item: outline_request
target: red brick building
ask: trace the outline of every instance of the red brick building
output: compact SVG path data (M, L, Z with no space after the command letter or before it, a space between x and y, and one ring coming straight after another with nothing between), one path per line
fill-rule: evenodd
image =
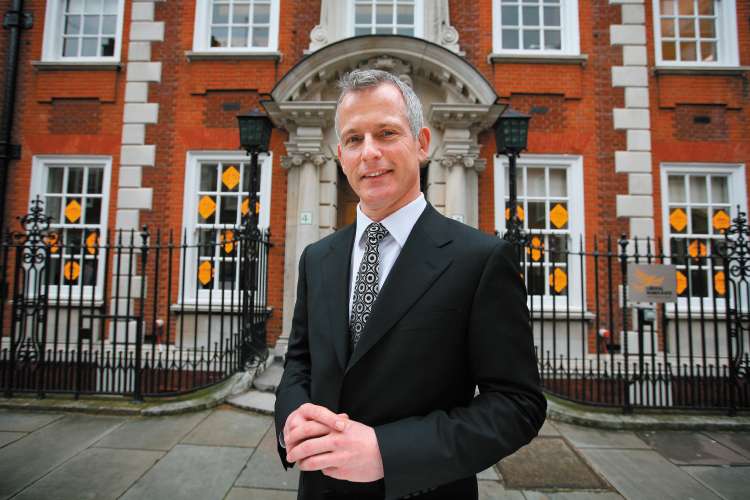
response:
M727 216L746 209L750 131L748 76L750 69L750 3L745 0L250 0L145 1L117 0L53 0L25 3L34 25L22 33L12 143L21 145L22 157L9 163L5 227L13 227L37 194L44 200L54 226L72 238L147 227L194 241L222 237L221 228L236 223L245 210L242 188L248 166L239 146L236 116L271 98L266 108L276 127L262 165L260 221L271 233L268 306L273 309L268 331L269 343L283 353L294 299L297 260L304 247L351 220L355 201L336 163L336 137L333 127L338 75L358 67L383 68L398 74L418 91L435 138L424 174L426 198L442 213L490 233L505 230L506 160L496 156L492 126L506 105L531 115L528 151L520 158L519 198L525 224L548 250L526 276L532 296L566 295L571 313L585 318L594 299L593 279L575 264L557 265L554 250L590 248L595 236L651 237L674 251L710 253ZM709 271L677 281L684 300L708 300L718 292L716 274ZM222 286L217 279L198 287L201 259L184 263L194 312ZM160 318L182 314L164 300L154 314ZM564 272L566 290L556 290L548 276ZM2 60L9 48L5 35L0 41ZM181 286L175 279L170 297L179 295ZM12 2L1 0L0 11L7 12Z

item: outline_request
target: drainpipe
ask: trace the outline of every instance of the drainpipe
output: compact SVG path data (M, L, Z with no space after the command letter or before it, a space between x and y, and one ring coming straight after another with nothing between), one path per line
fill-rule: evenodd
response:
M5 224L6 208L6 197L9 165L11 161L21 159L21 145L11 144L12 128L13 124L17 74L18 70L19 53L22 30L31 28L33 24L33 19L30 13L23 13L23 0L13 0L11 7L6 13L3 20L3 27L9 31L9 38L6 63L3 71L7 75L3 95L3 113L0 125L0 235Z

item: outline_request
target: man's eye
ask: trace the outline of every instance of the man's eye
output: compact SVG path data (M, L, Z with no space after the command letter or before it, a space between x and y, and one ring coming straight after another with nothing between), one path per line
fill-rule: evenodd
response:
M388 137L395 135L395 132L390 130L384 130L382 133L383 136Z
M351 136L345 139L345 144L350 144L355 143L360 141L362 139L358 136Z

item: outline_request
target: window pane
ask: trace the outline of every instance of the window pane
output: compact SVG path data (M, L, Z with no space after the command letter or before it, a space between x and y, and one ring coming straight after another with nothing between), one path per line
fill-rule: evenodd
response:
M545 44L545 49L557 50L561 49L561 34L560 30L544 30Z
M505 49L519 49L518 36L518 30L514 30L502 29L502 47Z
M103 16L102 21L102 34L115 34L116 28L116 24L117 16Z
M85 205L84 224L99 224L101 221L101 208L102 198L87 198Z
M540 32L537 30L524 30L523 35L524 42L523 49L540 49Z
M69 193L82 193L83 183L83 177L84 169L80 167L72 167L68 169L68 184L66 192Z
M397 24L414 24L414 6L410 5L399 5L397 8L397 18L396 20Z
M664 37L675 37L675 20L670 18L665 18L661 20L661 35Z
M102 0L85 0L85 8L84 12L90 14L97 14L101 13L102 4Z
M695 22L693 18L687 19L680 19L679 24L679 36L682 38L691 38L695 37Z
M355 8L355 24L370 24L372 20L372 16L371 5L357 5Z
M690 203L707 203L707 193L706 176L690 176L689 182L690 186Z
M712 194L712 203L728 203L729 201L727 182L727 177L722 177L715 176L711 178Z
M355 29L355 36L359 36L364 35L371 34L371 27L358 27L356 28Z
M252 46L257 47L267 47L269 44L269 28L257 28L257 27L253 29L252 39Z
M519 24L518 13L518 6L503 6L501 9L501 22L503 26L516 26Z
M716 37L715 26L715 21L712 19L699 19L700 33L701 38L712 38Z
M701 42L701 61L715 61L718 59L716 51L716 44L713 42Z
M708 297L707 277L707 273L705 267L703 269L699 269L691 268L691 272L690 295L694 297Z
M566 262L567 254L567 236L559 236L551 235L548 237L549 241L549 258L550 262Z
M679 265L686 265L687 245L687 240L683 238L670 238L670 248L671 258L672 264Z
M100 16L86 15L85 17L84 15L83 32L85 34L91 34L95 35L99 33L99 26Z
M545 170L542 168L526 168L527 176L527 196L546 196L545 181Z
M375 33L378 34L392 34L393 30L392 26L381 26L375 28Z
M528 201L528 227L531 229L546 229L546 216L545 201L536 202Z
M101 38L101 56L110 56L114 55L115 38Z
M81 271L81 281L84 286L92 286L96 284L96 279L98 259L89 258L84 260L84 264Z
M525 6L522 8L523 18L523 26L539 26L539 8L536 6Z
M51 223L56 224L60 223L61 198L57 197L46 197L45 202L45 215L52 217Z
M238 220L237 215L237 196L222 196L221 199L221 213L219 223L222 224L237 224Z
M242 27L233 27L231 30L231 47L243 47L247 46L248 34L248 28Z
M48 173L47 189L46 190L47 193L62 193L63 182L64 170L63 168L49 168Z
M706 208L694 208L691 210L692 226L692 233L707 234L708 232L708 217Z
M103 169L99 168L89 168L88 171L87 189L87 193L94 194L102 194L103 173Z
M700 15L714 15L714 0L698 0L698 10Z
M663 60L672 61L676 60L676 46L675 42L662 42L662 56Z
M393 24L393 5L377 5L375 10L376 14L376 24Z
M566 170L562 169L549 169L550 196L558 196L563 197L567 196Z
M396 29L396 34L402 35L405 36L414 36L414 28L409 27L409 28L400 27Z
M688 224L686 208L684 207L676 207L670 209L669 216L669 226L670 232L675 233L683 233L687 232L687 228Z
M65 38L63 45L63 57L76 57L78 54L78 38Z
M552 26L561 26L560 13L560 7L549 7L545 6L544 9L544 25L549 27Z
M254 23L259 24L268 24L270 21L270 4L255 4L253 12Z
M661 0L660 8L661 14L666 15L671 15L675 14L675 0Z
M69 35L80 34L81 26L81 16L75 15L68 15L65 19L65 28L64 32Z
M678 11L679 15L695 15L694 8L694 0L679 0Z
M229 22L229 4L214 4L213 11L212 24L225 24Z
M201 164L200 185L200 191L215 191L217 187L217 164Z
M229 290L234 288L234 283L236 275L235 263L231 261L222 261L220 265L219 280L219 288Z
M696 48L696 42L680 42L680 61L695 61L697 57Z
M83 0L67 0L66 11L69 13L82 13L83 9Z
M685 202L685 191L684 176L668 176L668 202L672 203L679 202Z
M212 28L211 35L211 47L228 47L228 32L227 28Z
M98 56L98 39L94 37L95 38L82 38L82 44L81 55L86 57L93 56Z
M117 12L117 0L104 0L104 8L103 12L106 14L116 14Z
M540 266L533 266L528 269L528 281L527 285L529 294L534 295L545 295L545 290L544 267Z
M233 16L232 20L233 24L248 24L250 21L250 8L249 4L235 4L233 10Z
M200 229L198 232L198 242L200 250L199 255L203 257L212 257L215 253L215 246L217 239L218 232L213 229Z

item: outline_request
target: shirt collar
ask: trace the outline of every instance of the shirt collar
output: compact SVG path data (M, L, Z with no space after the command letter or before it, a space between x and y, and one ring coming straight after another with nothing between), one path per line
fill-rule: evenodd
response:
M401 248L403 247L417 220L424 210L427 204L423 193L419 193L421 194L414 200L380 221ZM367 228L373 221L366 215L362 211L359 204L357 206L357 215L355 239L358 245L362 245L362 236Z

